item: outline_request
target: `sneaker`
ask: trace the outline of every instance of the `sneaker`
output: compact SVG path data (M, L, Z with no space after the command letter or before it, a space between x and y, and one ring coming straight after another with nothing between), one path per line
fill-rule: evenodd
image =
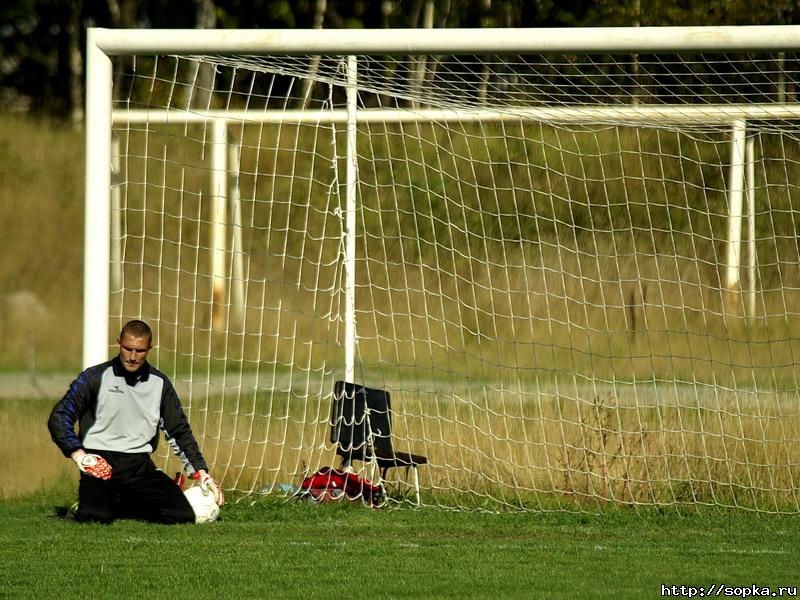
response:
M74 521L75 517L78 513L78 502L73 502L67 510L66 515L65 513L64 518L68 521Z

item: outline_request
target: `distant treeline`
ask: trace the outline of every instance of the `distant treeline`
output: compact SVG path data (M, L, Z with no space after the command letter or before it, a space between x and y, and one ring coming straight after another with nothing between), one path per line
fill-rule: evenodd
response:
M383 0L263 0L256 2L225 0L6 0L0 6L0 104L14 111L35 111L58 117L70 117L77 122L82 121L85 29L92 26L118 28L346 28L550 27L800 24L800 4L793 0L709 0L686 2L675 0L654 0L644 3L639 0L570 0L555 2L547 0Z

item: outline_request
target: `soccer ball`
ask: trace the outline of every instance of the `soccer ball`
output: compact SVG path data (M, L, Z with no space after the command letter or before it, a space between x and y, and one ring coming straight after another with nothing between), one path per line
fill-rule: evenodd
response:
M195 514L195 522L199 524L214 522L218 517L220 513L220 509L214 499L213 494L209 491L204 491L201 487L196 485L187 489L184 493Z

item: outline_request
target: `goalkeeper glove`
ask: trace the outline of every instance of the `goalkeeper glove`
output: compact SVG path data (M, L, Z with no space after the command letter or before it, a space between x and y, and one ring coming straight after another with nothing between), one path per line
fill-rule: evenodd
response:
M72 453L71 457L76 463L81 472L103 480L109 479L112 474L112 468L106 460L101 456L94 454L88 454L82 448Z
M211 492L217 505L221 507L225 502L225 497L220 485L204 470L196 471L192 477L193 480L199 480L200 487L205 492Z

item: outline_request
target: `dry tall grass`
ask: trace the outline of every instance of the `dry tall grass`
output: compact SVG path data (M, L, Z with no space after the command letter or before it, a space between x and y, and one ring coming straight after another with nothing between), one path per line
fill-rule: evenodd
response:
M36 369L74 369L79 367L82 336L83 184L83 132L73 130L62 123L0 115L0 224L2 256L0 260L0 370Z
M65 458L51 441L46 426L47 417L53 403L47 399L22 398L16 399L0 398L0 425L5 433L0 444L0 500L32 495L44 489L50 489L71 480L77 484L77 474L71 460Z
M800 450L795 361L800 336L797 246L793 238L796 162L774 156L783 143L763 142L758 200L772 211L759 221L758 317L745 319L741 291L722 293L726 202L721 132L686 134L633 129L567 130L554 127L520 128L509 143L494 130L400 129L372 127L360 133L373 139L363 156L357 284L358 378L393 392L397 446L427 454L432 463L420 470L427 501L490 506L565 506L573 503L704 504L797 512ZM124 134L123 290L112 295L113 327L130 317L144 317L155 325L158 344L152 360L176 379L205 452L228 488L251 492L289 481L334 459L327 432L329 396L343 363L341 232L341 159L332 155L331 138L296 126L243 130L241 189L245 264L245 306L242 322L215 329L209 262L208 156L203 128L190 127ZM79 134L26 121L0 120L0 132L11 147L54 167L16 176L4 160L1 213L14 258L3 261L0 276L9 290L32 291L48 309L41 320L6 316L2 321L2 366L27 369L31 360L23 349L35 347L38 367L78 369L81 224ZM10 408L10 422L27 422L19 406Z

